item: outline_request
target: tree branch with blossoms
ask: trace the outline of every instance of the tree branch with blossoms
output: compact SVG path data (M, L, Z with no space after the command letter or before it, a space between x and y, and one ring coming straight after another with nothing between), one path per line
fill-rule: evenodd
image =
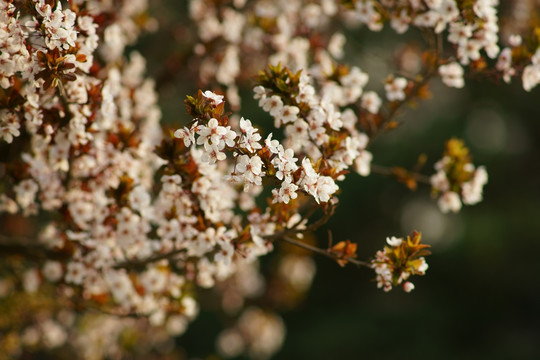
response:
M156 82L145 77L146 59L138 52L125 53L141 33L155 28L155 21L149 15L146 1L116 1L0 0L0 225L7 230L0 237L0 251L10 260L0 266L0 294L14 292L34 295L49 284L70 304L74 322L67 321L54 309L34 321L38 326L11 332L32 346L42 341L45 347L66 343L72 322L83 328L87 325L81 314L86 307L119 317L107 321L108 336L118 338L122 329L139 327L141 334L153 334L148 325L172 335L182 334L199 310L198 288L213 289L230 303L242 303L252 295L263 292L258 267L259 259L271 252L278 241L333 259L342 267L349 263L373 269L377 286L386 291L400 285L407 293L414 289L410 276L426 274L428 247L416 230L405 237L386 236L386 245L370 259L358 261L357 244L348 240L322 247L306 239L336 215L342 182L354 172L364 177L376 173L395 178L413 191L419 183L430 185L441 212L459 212L463 205L479 204L488 176L484 166L475 166L464 142L455 138L448 140L431 176L419 172L427 160L421 157L413 169L372 165L374 139L396 128L404 107L427 96L430 81L439 76L448 87L464 88L466 76L484 76L507 83L519 77L526 92L540 84L540 39L537 26L503 38L498 24L497 0L374 1L370 0L315 1L189 1L190 29L181 23L180 32L188 43L182 55L174 56ZM388 25L399 35L411 29L424 35L423 48L418 50L419 75L397 69L384 78L383 93L370 89L370 75L359 67L346 64L344 43L356 27L376 33ZM268 358L283 342L283 326L278 317L257 309L247 309L218 342L223 353L233 357L243 352L255 358ZM176 75L196 82L202 89L185 99L189 121L163 130L156 88L177 80ZM307 289L315 271L310 258L286 254L304 278L286 270L289 281ZM240 90L250 88L261 112L251 120L243 117ZM94 358L120 357L102 338L95 343L80 341L81 352L105 351ZM260 328L276 335L260 347ZM127 315L143 320L136 323L120 318Z

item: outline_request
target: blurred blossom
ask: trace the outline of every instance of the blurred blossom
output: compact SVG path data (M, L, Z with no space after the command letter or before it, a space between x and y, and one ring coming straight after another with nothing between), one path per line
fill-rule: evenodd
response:
M307 290L311 285L316 269L314 260L310 257L291 254L292 255L286 255L281 261L279 269L280 274L298 291L302 292Z
M250 307L243 312L234 328L224 330L218 337L217 344L219 350L223 356L232 357L244 352L252 359L270 359L274 354L282 345L285 335L285 327L282 319L275 314L254 307Z
M25 273L23 277L23 287L25 291L29 293L33 293L37 291L41 282L38 271L35 269L30 269L25 272Z
M59 347L65 343L67 339L67 334L65 330L57 323L51 320L47 320L41 325L43 338L45 345L51 348Z
M233 329L229 329L222 332L217 339L217 347L219 352L225 357L235 357L239 355L243 352L245 345L244 341L240 333L236 330Z
M22 343L26 346L34 346L39 343L40 337L40 333L39 331L36 327L33 326L26 328L23 332L21 336Z
M177 336L183 334L187 328L188 324L187 320L182 316L177 316L171 316L167 321L167 325L166 325L168 333L174 336Z

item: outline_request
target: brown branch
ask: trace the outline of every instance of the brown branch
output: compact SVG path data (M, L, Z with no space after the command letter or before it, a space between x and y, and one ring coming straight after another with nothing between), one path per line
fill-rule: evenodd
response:
M314 231L328 222L335 212L336 204L329 203L325 215L304 229L297 229L303 220L309 218L319 207L312 207L301 220L292 227L271 235L264 237L268 240L281 240L313 252L321 254L335 260L345 260L359 266L363 266L370 267L369 263L349 258L344 259L327 251L298 241L290 236ZM38 243L33 242L28 239L20 239L16 242L0 234L0 249L2 254L14 254L24 256L26 258L41 261L48 259L54 259L65 258L65 254L49 249ZM144 259L136 260L127 260L111 266L115 269L142 270L149 264L162 260L172 260L177 256L186 252L186 249L176 249L169 252L150 256ZM8 239L11 240L8 242L1 242Z
M343 260L349 262L358 266L362 266L366 267L371 268L370 263L351 258L343 258L336 255L326 250L304 243L297 240L287 236L285 236L279 239L290 244L310 251L330 258L334 260Z
M4 256L21 256L28 260L38 262L42 262L46 260L66 260L68 254L60 249L56 250L45 246L30 239L26 238L14 238L2 235L0 235L0 253ZM187 251L184 249L177 249L166 253L158 254L139 260L127 260L116 264L112 266L115 269L133 269L137 270L143 268L147 265L164 259L171 260L176 256Z
M61 102L64 109L65 117L64 115L64 120L63 122L66 126L69 122L74 116L69 107L70 103L68 99L67 93L64 86L63 82L60 80L58 81L57 92L58 96Z
M387 126L399 115L399 111L407 104L416 97L421 89L430 82L430 81L437 73L439 59L442 54L442 40L440 36L431 33L430 44L431 51L435 53L435 58L430 62L422 74L419 75L419 80L416 80L413 86L406 94L405 98L398 102L394 102L394 106L390 107L386 116L380 123L375 131L370 136L369 143L370 145L381 132L387 130Z
M330 204L330 211L323 216L323 217L304 229L296 229L301 225L303 221L308 219L320 208L317 206L311 206L307 212L299 221L295 223L292 227L286 228L278 232L271 235L263 236L264 239L268 240L272 240L280 238L284 236L293 234L304 233L315 230L326 223L334 213L336 205Z
M11 237L3 235L0 235L0 254L3 256L21 256L29 260L40 262L51 259L60 260L65 258L66 254L61 251L55 250L44 245L29 238L17 237Z
M319 228L328 222L335 212L337 205L333 203L329 203L329 207L328 210L323 217L315 222L308 226L302 231L307 232L313 231Z
M395 177L396 175L393 169L394 168L382 166L374 164L371 164L371 168L372 172L380 175L389 176ZM409 175L416 181L422 183L430 185L431 184L430 177L427 176L416 172L407 170Z
M112 268L119 269L143 269L146 265L162 260L172 260L178 255L186 252L186 249L176 249L169 252L155 255L149 257L141 260L128 260L115 264Z
M85 303L76 304L81 307L100 314L114 317L123 318L129 318L138 319L147 318L147 316L134 312L115 312L114 310L100 307L89 302L84 302Z

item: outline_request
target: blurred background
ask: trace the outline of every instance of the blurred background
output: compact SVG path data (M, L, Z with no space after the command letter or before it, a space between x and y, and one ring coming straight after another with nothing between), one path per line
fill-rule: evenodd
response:
M474 164L486 166L490 181L484 189L484 201L475 206L465 206L459 214L442 215L425 184L413 193L393 179L374 174L365 179L352 173L342 185L342 194L336 215L318 235L321 247L326 245L327 230L331 229L335 242L347 239L358 243L358 257L366 259L383 246L386 236L403 236L416 229L423 232L423 239L432 246L433 254L427 259L430 266L426 276L414 279L417 288L408 295L398 288L386 293L376 288L371 271L350 266L341 268L327 258L315 256L317 272L311 289L295 309L280 308L288 330L284 346L274 359L354 359L358 358L477 359L532 359L540 356L540 177L540 87L527 94L516 79L511 85L480 78L468 78L464 90L449 89L436 78L430 85L432 98L419 103L415 109L408 109L400 119L403 123L398 129L377 139L371 149L376 165L412 167L421 153L429 158L423 172L431 175L434 162L440 159L445 141L452 137L462 138L472 151ZM153 14L160 25L158 32L143 37L136 48L148 59L149 73L157 79L164 122L176 128L188 121L182 99L197 89L194 81L189 79L190 63L184 55L193 32L181 25L186 16L187 4L161 1L153 4ZM367 90L381 90L383 79L409 51L414 65L414 50L423 46L421 35L410 30L405 37L398 37L390 29L376 34L360 28L347 34L346 63L359 66L371 76ZM222 327L217 314L203 311L178 342L190 356L205 358L213 353L215 336ZM249 88L241 89L242 114L259 123L270 120L251 99ZM184 69L175 77L165 75L175 67ZM272 268L272 256L264 259L263 267Z

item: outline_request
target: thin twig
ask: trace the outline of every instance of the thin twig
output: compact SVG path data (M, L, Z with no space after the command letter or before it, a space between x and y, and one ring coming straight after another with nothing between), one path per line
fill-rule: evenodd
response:
M301 242L293 238L286 236L279 239L290 244L318 254L320 254L330 258L334 260L343 260L349 262L358 266L362 266L371 268L371 265L367 262L351 258L343 258L336 255L332 253L317 247Z
M13 237L2 235L0 235L0 254L4 256L15 255L23 256L29 260L33 260L37 262L44 261L48 259L62 259L66 257L66 254L60 251L47 247L31 238L23 237Z
M69 107L70 103L68 99L66 90L65 89L64 85L60 79L58 82L57 90L58 89L57 93L64 109L65 116L65 120L66 124L74 117Z
M441 38L434 35L430 42L431 50L435 52L436 58L427 66L425 70L420 76L420 80L417 80L414 85L406 94L405 98L397 103L389 109L385 119L381 122L375 132L371 134L369 142L371 144L380 133L386 129L386 125L390 123L398 116L399 112L405 104L408 104L412 99L418 95L419 90L427 84L437 73L437 64L442 52L442 48L440 44Z
M134 269L143 268L147 265L164 259L168 260L172 260L174 257L187 251L186 249L176 249L169 252L155 255L149 257L141 260L128 260L119 263L113 266L113 268L118 269L124 268L125 269Z
M311 231L312 231L323 225L330 219L331 215L328 217L328 213L316 222L307 227L303 229L297 229L303 222L311 217L320 207L312 206L301 219L297 222L291 227L286 228L278 232L271 235L263 236L264 240L272 240L280 238L284 236L289 235ZM335 212L335 205L332 205L332 209L330 210L332 214Z
M393 168L374 164L372 164L371 167L372 172L380 175L389 176L395 176L395 171L394 173ZM431 183L430 179L428 176L412 171L407 170L408 174L409 175L415 180L418 182L430 185Z

